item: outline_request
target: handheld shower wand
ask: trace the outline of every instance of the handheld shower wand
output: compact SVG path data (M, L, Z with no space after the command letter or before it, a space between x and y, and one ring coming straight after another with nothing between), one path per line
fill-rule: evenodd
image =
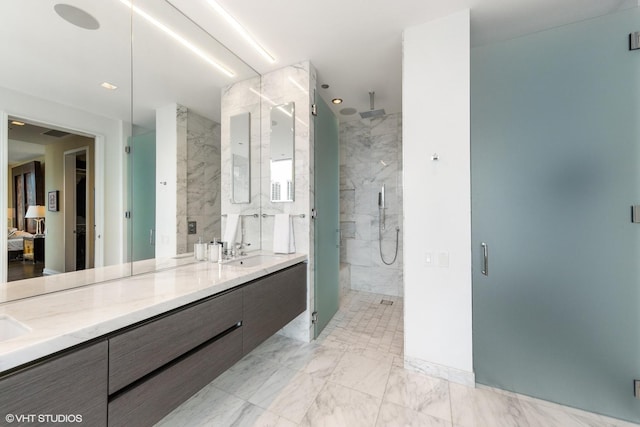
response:
M383 184L381 188L381 190L378 194L378 206L380 210L381 222L382 231L386 229L386 220L385 211L386 207L385 198L385 184Z
M397 260L399 241L399 235L400 227L396 225L396 238L395 253L393 259L389 262L385 261L382 251L382 233L386 228L386 215L385 211L386 207L385 192L385 186L383 183L381 190L378 194L379 221L379 250L381 259L384 264L389 265L393 264Z

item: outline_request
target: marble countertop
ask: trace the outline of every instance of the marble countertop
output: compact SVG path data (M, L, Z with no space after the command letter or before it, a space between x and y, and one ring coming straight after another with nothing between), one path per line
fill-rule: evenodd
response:
M5 303L0 306L0 316L7 315L27 326L31 330L20 336L0 342L0 373L43 357L115 331L135 323L232 288L306 260L306 254L291 254L270 257L263 263L254 267L238 266L205 262L195 262L167 270L139 275Z

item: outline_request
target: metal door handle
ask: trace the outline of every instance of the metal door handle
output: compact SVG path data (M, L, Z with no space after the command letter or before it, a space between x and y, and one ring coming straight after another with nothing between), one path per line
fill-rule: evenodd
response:
M483 275L488 276L488 245L484 242L481 243L481 244L483 251L483 263L481 272Z

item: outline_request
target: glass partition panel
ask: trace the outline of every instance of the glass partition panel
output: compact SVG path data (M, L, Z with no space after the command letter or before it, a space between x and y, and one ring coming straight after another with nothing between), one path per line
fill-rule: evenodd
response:
M145 180L151 172L135 160L132 172L132 204L139 199L146 200L155 193L155 215L144 213L146 218L133 221L133 234L144 239L147 252L144 259L136 257L133 266L133 274L194 262L194 245L200 240L208 242L221 235L221 97L224 89L234 82L256 77L257 73L219 43L169 2L153 0L137 0L133 9L133 107L132 116L134 140L143 136L154 139L155 147L155 165L155 177L146 185L138 185L137 180ZM143 153L134 146L131 156L152 156L152 153ZM241 198L249 199L248 187ZM133 219L139 213L134 210ZM248 122L244 129L248 132Z
M640 202L640 131L638 125L640 90L640 56L628 49L628 34L638 30L640 10L635 9L471 50L472 179L473 305L474 372L480 383L640 423L640 406L631 386L640 373L640 328L638 304L640 293L640 225L631 222L630 206ZM488 245L488 275L483 258L482 245Z

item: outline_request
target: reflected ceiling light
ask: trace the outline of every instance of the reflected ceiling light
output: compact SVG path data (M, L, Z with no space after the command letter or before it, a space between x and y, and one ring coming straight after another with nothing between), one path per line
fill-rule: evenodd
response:
M253 88L248 89L255 94L259 96L268 102L273 106L274 106L277 104L265 95L261 93Z
M273 106L275 107L275 106L284 113L291 117L292 117L292 114L285 110L284 110L282 106L278 106L275 102L265 95L261 93L253 88L249 88L250 91L268 102ZM303 126L308 127L308 124L304 121L298 117L296 115L295 119L303 125Z
M13 125L20 126L24 126L25 124L25 123L20 121L14 120L13 119L10 123Z
M333 98L331 102L336 105L338 105L342 103L344 101L340 98Z
M107 82L103 82L100 86L106 89L111 90L116 90L118 87L115 85L111 84Z
M203 51L188 40L181 36L161 22L138 7L133 5L129 0L119 0L124 4L131 9L138 15L142 17L155 26L177 41L190 51L195 54L221 72L229 77L234 77L235 73L216 61L210 57Z
M244 27L220 5L214 0L208 0L208 3L214 8L216 12L224 17L227 21L248 43L270 63L275 63L276 59L264 48L260 45Z

